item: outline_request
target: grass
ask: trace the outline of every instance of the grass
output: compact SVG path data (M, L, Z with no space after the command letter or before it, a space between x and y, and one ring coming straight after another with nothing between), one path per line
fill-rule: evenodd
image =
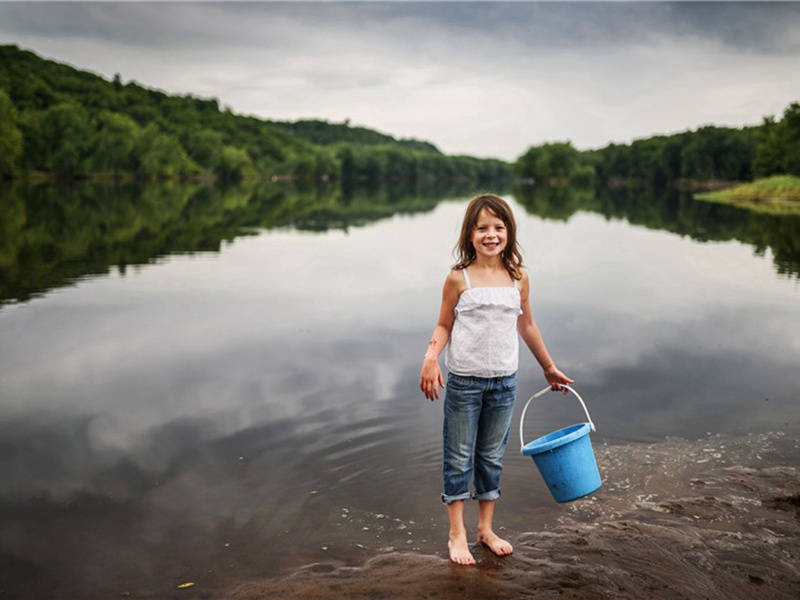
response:
M699 200L730 204L759 212L774 214L800 214L800 178L786 175L782 175L757 180L751 183L743 184L727 189L697 194L693 197Z

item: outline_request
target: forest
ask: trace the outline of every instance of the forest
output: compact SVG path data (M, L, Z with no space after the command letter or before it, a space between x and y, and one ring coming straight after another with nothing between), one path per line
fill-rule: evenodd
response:
M599 184L636 182L659 186L703 182L743 182L778 174L800 176L800 103L791 103L780 119L765 117L760 125L738 128L706 126L693 131L655 136L593 150L577 150L569 140L531 147L512 164L499 160L445 155L428 141L400 139L367 128L318 120L282 122L235 114L214 98L171 95L116 76L111 80L52 61L12 45L0 46L0 178L128 180L205 179L233 182L251 178L308 183L336 182L347 195L357 187L392 183L409 190L457 181L474 189L506 187L513 179L539 183Z
M707 126L691 131L636 140L629 144L610 144L599 150L579 151L569 142L551 143L529 148L516 162L515 171L520 177L538 182L567 181L574 183L611 183L622 180L642 182L657 186L675 185L684 182L740 182L777 175L789 175L800 176L800 103L795 102L785 109L782 119L766 116L761 125L739 128Z
M0 46L0 178L129 179L145 180L213 178L228 182L251 178L298 181L339 181L345 190L355 185L402 181L407 187L453 180L467 181L477 188L511 178L511 165L499 160L445 155L428 142L395 138L366 128L311 120L287 123L234 114L229 108L220 108L219 100L167 94L132 81L124 83L118 74L111 80L52 61L12 45Z

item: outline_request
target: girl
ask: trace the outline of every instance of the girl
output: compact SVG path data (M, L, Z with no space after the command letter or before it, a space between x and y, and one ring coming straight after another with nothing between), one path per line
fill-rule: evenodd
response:
M468 482L474 476L475 497L479 500L478 540L499 556L511 554L513 547L494 533L492 523L495 502L500 495L499 480L515 402L519 348L517 331L544 370L544 376L554 391L573 381L557 369L547 350L531 314L528 275L522 268L522 258L516 242L516 226L512 211L504 199L492 194L483 194L472 199L467 207L457 248L458 261L445 280L440 314L425 355L420 378L420 389L431 402L439 397L439 387L446 387L437 357L447 347L445 361L449 372L444 399L443 458L444 502L447 506L450 526L448 547L451 561L458 564L476 564L469 549L463 517L464 500L471 498Z

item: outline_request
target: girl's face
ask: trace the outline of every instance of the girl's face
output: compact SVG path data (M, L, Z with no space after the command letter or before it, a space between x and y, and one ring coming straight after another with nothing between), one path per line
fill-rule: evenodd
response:
M504 221L484 207L479 214L472 232L471 240L477 256L482 256L486 258L499 257L506 247L508 239L508 232Z

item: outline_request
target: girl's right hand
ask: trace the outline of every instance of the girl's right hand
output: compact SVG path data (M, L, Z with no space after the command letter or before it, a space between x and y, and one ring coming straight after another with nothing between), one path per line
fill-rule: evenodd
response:
M439 399L439 387L444 388L445 385L443 375L439 366L438 358L425 357L420 377L419 386L425 397L431 401Z

